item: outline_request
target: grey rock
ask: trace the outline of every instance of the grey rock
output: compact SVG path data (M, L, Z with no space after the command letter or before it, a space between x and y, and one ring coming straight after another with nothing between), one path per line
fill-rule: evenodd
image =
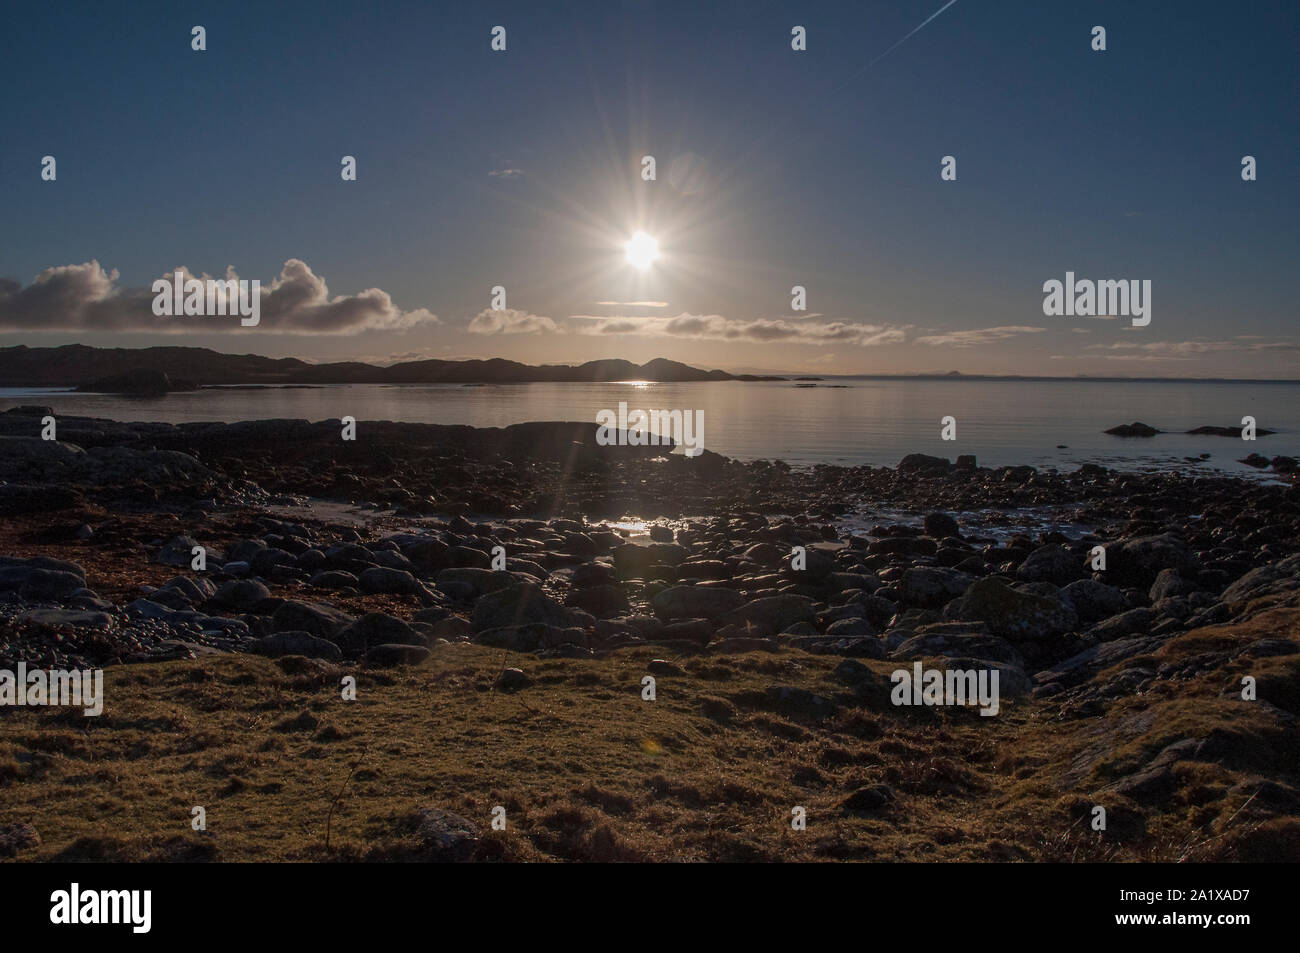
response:
M833 557L821 549L811 546L806 548L803 568L795 570L793 560L787 560L781 570L781 574L787 578L804 583L820 584L831 578L839 566Z
M737 607L728 617L727 621L742 625L751 624L771 632L781 632L800 622L813 623L816 618L813 601L807 597L795 594L783 594L754 600Z
M1093 626L1088 632L1104 642L1126 637L1135 634L1146 634L1151 627L1156 617L1155 611L1147 608L1135 608L1107 619Z
M1289 592L1300 587L1300 553L1286 558L1275 563L1254 569L1241 576L1225 589L1220 601L1235 609L1244 603L1258 598Z
M839 804L842 809L853 812L872 812L881 810L892 806L897 799L893 789L883 783L879 783L863 787L858 789L843 799Z
M908 638L888 654L895 660L911 660L928 657L972 657L1005 663L1018 667L1023 666L1024 661L1019 652L1005 639L966 625L965 629L956 626L941 624L921 627L916 634Z
M358 580L362 592L373 593L414 594L424 592L423 588L409 571L385 567L373 567L360 573Z
M430 638L441 638L450 641L456 641L470 638L473 634L473 625L467 620L453 615L433 623L430 632Z
M470 860L474 856L480 837L479 832L473 823L462 816L437 808L421 810L417 816L416 836L422 847L430 856L432 860L458 862Z
M1073 582L1061 589L1060 598L1074 609L1082 624L1087 625L1125 610L1127 605L1123 592L1118 588L1090 579L1082 579Z
M86 586L84 578L74 573L55 569L47 569L28 566L12 566L0 568L0 591L6 590L15 592L21 597L34 600L59 600L69 597Z
M192 549L199 544L190 536L176 536L161 547L151 560L155 563L181 568L188 568L191 564L193 558Z
M828 637L839 638L858 637L856 638L873 637L877 634L875 627L864 618L847 618L831 623L827 628L825 633Z
M1012 641L1031 640L1062 634L1073 630L1077 625L1077 617L1073 609L1059 600L1017 591L992 577L979 580L970 586L963 596L949 604L944 613L951 619L986 622L992 633Z
M586 647L587 637L583 630L571 627L566 628L542 623L529 623L520 625L511 625L479 631L472 640L478 644L520 652L532 652L567 645Z
M311 577L308 584L313 587L331 590L350 588L360 589L360 584L357 576L350 572L342 570L325 570L316 573Z
M652 607L657 615L666 619L691 618L721 619L733 613L745 603L745 597L735 590L718 587L692 586L673 586L658 593L652 600Z
M521 670L517 668L506 668L501 673L496 682L497 689L502 692L513 693L528 687L532 684L532 680Z
M270 590L258 580L231 580L221 585L210 600L215 606L241 611L252 611L262 602L270 597Z
M946 660L945 669L950 671L975 672L977 679L980 671L997 672L997 689L999 700L1003 698L1022 697L1030 694L1034 686L1033 680L1017 665L980 658L953 657Z
M1072 681L1085 675L1089 672L1107 668L1127 658L1152 651L1160 645L1163 640L1146 636L1116 640L1093 646L1078 653L1037 674L1034 680L1041 685L1060 680Z
M909 605L936 608L965 592L975 580L973 576L953 569L938 567L914 567L905 571L898 585L901 600Z
M652 543L645 545L626 543L613 550L614 567L621 578L641 578L655 565L675 566L684 560L688 554L686 547L673 543Z
M355 621L353 617L332 607L317 603L287 600L278 606L272 616L271 623L273 631L306 631L314 635L333 641L337 640L340 633Z
M342 654L338 646L327 640L302 631L287 631L272 634L256 640L251 645L251 650L256 653L274 657L289 655L298 655L335 661L342 659Z
M434 579L437 587L450 595L454 594L449 586L458 587L467 586L473 596L480 596L486 593L495 592L516 584L522 581L510 573L470 567L452 567L440 571Z
M420 664L428 658L430 654L429 648L419 645L397 644L382 644L373 646L366 652L363 660L365 665L372 667L391 667Z
M948 537L960 537L960 528L957 520L952 516L946 513L936 511L928 514L924 517L923 524L925 534L935 539L942 539Z
M333 640L346 655L359 655L375 645L386 644L424 645L426 640L403 620L384 613L372 612L358 618L339 633Z
M1058 586L1064 586L1085 576L1085 563L1082 558L1070 552L1068 548L1054 544L1040 547L1029 554L1021 564L1016 573L1019 579L1031 582L1049 582Z
M608 585L593 585L582 588L575 588L566 595L565 604L586 610L599 617L607 617L627 612L629 605L627 594L621 586Z
M1167 533L1129 539L1108 550L1108 577L1111 573L1120 584L1147 588L1152 584L1160 571L1164 569L1174 569L1189 575L1199 567L1196 555L1182 539L1173 533Z
M1157 575L1149 590L1148 596L1153 604L1165 599L1188 595L1197 589L1196 585L1182 577L1177 569L1163 569Z
M213 597L217 590L215 585L209 580L201 577L193 578L186 576L176 576L164 584L163 588L176 590L184 594L188 601L194 604L199 604Z
M572 626L578 623L579 617L546 594L539 586L533 583L517 583L506 588L481 596L475 605L472 618L473 628L478 632L506 626L540 623L561 628Z
M105 628L112 624L112 616L102 611L79 611L51 608L38 608L21 613L20 618L48 627Z

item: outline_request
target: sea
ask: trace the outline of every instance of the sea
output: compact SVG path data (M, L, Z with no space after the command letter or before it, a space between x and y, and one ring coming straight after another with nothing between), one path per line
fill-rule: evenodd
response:
M528 421L572 420L596 422L598 412L620 409L703 411L703 448L742 460L782 460L792 465L894 465L911 452L940 456L975 455L980 466L1027 465L1068 470L1088 462L1124 470L1249 474L1265 480L1275 477L1237 462L1251 453L1300 457L1300 381L1256 382L1221 381L843 377L798 385L792 381L549 383L478 385L333 385L306 387L214 387L155 398L132 398L51 388L0 388L0 410L23 404L51 405L55 413L127 421L195 422L276 418L381 420L497 427ZM1239 429L1247 416L1272 433L1249 442L1238 437L1192 436L1183 432L1205 424ZM1122 438L1104 434L1105 429L1137 420L1167 432L1151 438ZM955 440L942 440L943 420L955 419Z

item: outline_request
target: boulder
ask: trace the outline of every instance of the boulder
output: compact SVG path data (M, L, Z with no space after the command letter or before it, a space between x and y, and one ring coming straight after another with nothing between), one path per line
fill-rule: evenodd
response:
M615 570L621 578L643 578L653 565L675 566L686 558L688 552L683 546L673 543L652 543L645 545L627 543L614 549L613 556Z
M950 466L950 462L946 459L918 453L913 453L905 456L896 467L899 472L920 471L933 471L946 472Z
M1152 609L1140 607L1124 612L1104 620L1090 628L1089 633L1101 641L1107 642L1137 634L1147 635L1157 615Z
M946 606L945 615L954 620L985 622L992 634L1001 636L1013 642L1038 639L1070 632L1077 626L1078 620L1074 610L1060 599L1016 591L996 578L990 577L975 581L963 595Z
M41 625L53 628L65 627L78 628L108 628L114 619L108 613L100 611L85 611L51 608L38 608L21 613L20 618Z
M582 609L600 617L607 617L627 612L630 604L627 595L621 586L614 585L597 585L572 589L566 596L564 604Z
M1024 661L1019 652L1005 639L991 634L981 626L974 626L968 623L948 623L922 626L915 635L908 638L889 654L892 659L906 661L929 657L972 657L992 661L1007 663L1018 668L1023 666Z
M505 693L514 693L530 686L533 681L519 668L506 668L501 672L495 683L498 690Z
M435 584L441 590L452 593L448 586L468 586L474 597L503 589L521 581L509 573L470 567L452 567L440 571L435 578Z
M814 623L816 616L813 600L797 594L781 594L750 601L740 606L727 617L727 622L747 626L751 624L769 631L779 633L799 622Z
M392 667L408 665L417 665L426 660L430 654L429 649L423 646L403 644L379 644L371 647L365 654L363 661L366 666L373 667Z
M1220 600L1229 606L1235 607L1258 598L1286 593L1300 588L1300 553L1268 565L1256 568L1241 576L1225 589Z
M260 580L230 580L220 586L210 600L213 605L223 608L246 612L254 611L258 605L271 596L269 589Z
M474 608L472 619L474 630L478 632L501 627L538 623L563 628L575 625L579 620L577 616L543 592L540 586L528 582L515 584L480 597Z
M1070 552L1068 548L1053 544L1040 547L1029 554L1016 571L1017 578L1031 582L1049 582L1057 586L1064 586L1085 576L1085 565L1083 559Z
M480 631L473 638L474 643L516 652L531 652L567 645L586 646L588 639L584 630L574 627L563 627L541 623L528 623L520 625L509 625Z
M932 608L936 608L967 591L974 580L973 576L953 569L938 567L914 567L906 570L898 583L898 590L902 601L909 605Z
M657 615L666 619L693 618L705 618L719 620L732 613L745 603L744 595L734 590L718 587L692 586L673 586L658 593L652 600L652 607Z
M359 581L357 576L350 572L342 570L325 570L316 573L311 577L308 584L313 587L331 590L337 590L347 588L359 588Z
M1153 604L1165 599L1188 595L1198 588L1195 584L1183 578L1177 569L1163 569L1157 575L1149 590L1148 596Z
M425 645L425 639L403 620L381 612L370 612L358 618L339 633L334 641L347 655L360 655L373 646L381 644Z
M946 513L936 511L928 514L924 517L923 526L926 535L937 540L949 537L957 537L961 536L958 521L952 516Z
M358 580L361 591L371 593L414 594L423 593L423 587L409 571L385 567L373 567L360 573Z
M1082 624L1087 625L1124 611L1129 606L1121 589L1090 579L1081 579L1067 585L1060 590L1060 598L1073 608Z
M473 859L480 837L479 831L471 821L450 811L434 808L421 810L416 816L417 822L415 836L427 859L436 861L461 862Z
M286 600L278 606L272 616L271 623L274 632L303 631L336 642L341 632L355 621L353 617L332 607L316 603L293 600Z
M341 660L342 654L339 647L334 643L304 631L286 631L272 634L256 640L251 644L251 650L256 653L274 657L289 655L299 655L311 658L321 658L333 661Z
M1162 569L1174 569L1183 574L1192 575L1198 567L1197 557L1184 540L1171 532L1128 539L1115 546L1109 548L1107 555L1107 576L1120 584L1148 588Z
M877 632L875 627L864 618L846 618L831 623L826 630L826 636L837 639L848 638L864 638L876 636Z
M0 591L13 591L23 598L34 600L61 600L69 597L85 587L84 577L71 572L55 569L47 569L26 565L0 567Z
M192 549L199 544L193 538L186 536L176 536L161 547L155 554L151 560L155 563L180 568L188 568L193 558Z

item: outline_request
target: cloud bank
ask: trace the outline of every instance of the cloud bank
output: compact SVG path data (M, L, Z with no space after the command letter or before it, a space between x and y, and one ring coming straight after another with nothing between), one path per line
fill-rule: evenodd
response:
M485 335L500 334L530 334L545 331L556 333L564 333L562 328L551 318L513 309L505 309L499 310L485 309L472 318L468 326L469 333Z
M717 314L701 315L683 313L672 317L659 317L574 315L573 320L581 322L576 331L588 335L633 335L756 343L784 343L818 345L841 344L861 346L876 346L905 342L907 328L903 326L833 322L792 321L784 319L731 319Z
M988 328L956 331L922 336L915 339L915 343L930 346L950 346L963 348L991 343L1024 334L1045 332L1046 328L1027 326L1001 326Z
M238 317L155 316L151 307L155 296L149 288L125 288L118 285L119 271L105 269L95 260L79 264L46 268L27 287L12 279L0 279L0 331L138 332L180 333L239 326ZM261 331L268 333L314 335L347 335L374 330L404 330L418 325L439 323L436 316L424 308L406 312L395 306L388 292L372 287L357 294L331 297L325 280L300 259L287 259L277 277L261 288ZM187 279L211 277L205 274L196 276L183 266L159 276L171 279L177 270ZM226 268L225 279L239 279L233 267Z

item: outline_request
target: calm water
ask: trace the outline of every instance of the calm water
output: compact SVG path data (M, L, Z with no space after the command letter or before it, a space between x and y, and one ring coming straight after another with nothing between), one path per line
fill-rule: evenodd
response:
M309 389L212 389L151 399L132 399L51 389L0 389L0 410L22 403L50 404L59 414L180 423L275 418L386 420L497 427L537 420L595 420L596 413L626 400L629 409L702 409L705 448L740 459L782 459L795 464L822 463L892 465L912 451L955 458L958 453L975 453L983 465L1026 464L1072 469L1085 461L1132 469L1186 465L1182 457L1212 454L1201 467L1255 473L1234 461L1250 452L1300 456L1299 383L916 380L847 378L806 389L788 383L547 383L469 387L457 385L343 385ZM1243 415L1254 415L1260 427L1279 431L1249 444L1237 438L1195 437L1173 432L1145 440L1115 438L1101 432L1110 427L1139 420L1163 430L1187 430L1201 425L1238 426ZM940 418L957 417L957 441L940 440Z

